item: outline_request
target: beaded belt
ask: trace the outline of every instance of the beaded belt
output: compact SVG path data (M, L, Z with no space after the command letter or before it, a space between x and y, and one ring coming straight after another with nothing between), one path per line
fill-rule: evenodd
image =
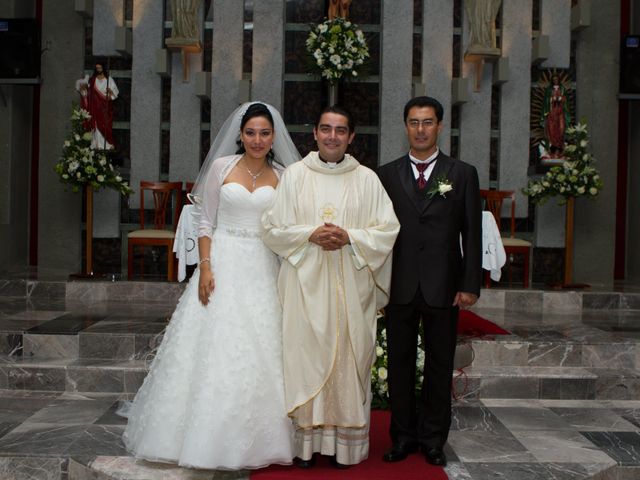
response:
M263 233L262 231L258 230L231 227L223 226L218 226L217 230L223 232L228 235L237 237L254 238L261 238Z

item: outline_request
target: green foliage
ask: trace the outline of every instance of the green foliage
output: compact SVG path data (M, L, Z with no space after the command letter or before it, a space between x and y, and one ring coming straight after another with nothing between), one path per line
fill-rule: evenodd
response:
M595 160L587 150L589 143L586 123L580 123L566 129L567 141L564 152L567 159L561 165L553 166L541 179L529 181L527 187L523 189L523 193L528 196L532 202L542 204L552 197L558 196L562 197L561 203L565 203L567 198L583 196L590 198L595 198L603 188L603 183L597 170L594 166Z
M88 111L78 107L74 107L71 117L71 131L64 143L62 156L53 168L59 176L62 183L70 185L73 192L78 192L86 185L90 185L96 190L107 187L115 190L123 194L129 194L134 192L114 167L104 151L95 150L91 148L92 133L84 129L83 123L91 117Z

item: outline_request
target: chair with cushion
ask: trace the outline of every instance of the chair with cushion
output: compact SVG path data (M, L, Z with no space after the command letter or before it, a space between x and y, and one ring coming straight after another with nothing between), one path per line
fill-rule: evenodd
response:
M511 264L513 255L523 255L523 282L524 288L528 288L529 284L529 270L531 246L531 242L521 239L515 237L515 191L485 190L480 189L480 193L484 203L485 209L491 212L499 228L501 224L501 213L504 201L511 200L510 225L510 232L509 236L502 236L502 240L507 258L508 262L509 282L511 282ZM490 281L487 273L485 279L485 286L489 287Z
M182 205L182 182L156 182L140 181L140 229L132 231L128 234L128 279L132 279L134 272L134 248L140 246L144 252L144 247L151 246L167 247L167 279L171 281L176 279L176 260L172 250L175 236L175 229L177 225ZM154 204L152 228L145 228L145 192L151 192ZM167 229L167 221L168 213L172 213L171 218L173 229ZM143 272L144 255L142 255L140 262L140 276ZM172 211L172 202L174 206Z

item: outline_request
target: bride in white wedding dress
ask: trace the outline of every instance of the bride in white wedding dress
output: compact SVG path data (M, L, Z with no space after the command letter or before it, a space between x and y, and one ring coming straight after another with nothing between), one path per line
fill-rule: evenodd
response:
M298 161L299 156L277 111L263 102L242 105L225 123L212 146L194 187L193 194L199 213L199 244L200 262L174 312L149 372L128 413L128 423L123 436L127 449L139 458L197 468L233 470L291 463L293 430L285 408L282 370L281 311L276 288L278 260L262 241L261 215L272 199L282 166ZM241 143L239 154L228 155L235 151L239 131Z

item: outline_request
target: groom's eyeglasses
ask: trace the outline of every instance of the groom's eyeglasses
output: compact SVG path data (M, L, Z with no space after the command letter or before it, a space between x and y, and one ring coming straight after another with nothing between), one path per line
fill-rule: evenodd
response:
M419 120L414 119L408 121L407 124L411 129L417 129L421 126L424 128L431 128L438 124L437 123L437 122L431 119Z

